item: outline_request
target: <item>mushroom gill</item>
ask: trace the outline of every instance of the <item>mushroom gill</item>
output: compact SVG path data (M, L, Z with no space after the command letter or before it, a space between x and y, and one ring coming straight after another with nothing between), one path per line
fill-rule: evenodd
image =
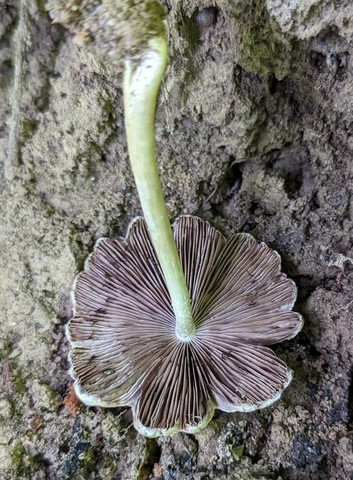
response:
M125 243L105 238L99 240L92 255L87 260L84 271L77 278L74 290L75 312L68 326L68 334L71 344L71 369L77 395L85 404L109 407L132 406L135 427L139 432L150 437L182 431L194 433L208 424L216 408L229 412L250 411L270 405L279 398L291 379L291 371L267 346L294 337L302 327L302 319L298 313L291 311L296 297L296 285L280 271L280 258L277 253L247 234L235 234L227 240L206 222L194 216L180 216L173 226L175 240L188 287L196 330L196 336L188 342L177 338L174 315L169 294L143 218L135 219L131 225Z

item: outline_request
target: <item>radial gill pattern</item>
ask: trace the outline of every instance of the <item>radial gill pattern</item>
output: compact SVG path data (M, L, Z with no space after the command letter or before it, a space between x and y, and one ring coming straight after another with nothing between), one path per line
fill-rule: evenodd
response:
M169 295L143 219L138 217L131 225L125 243L103 238L98 242L93 253L87 260L84 271L77 278L74 291L75 313L68 326L68 334L72 347L71 356L71 373L75 381L76 393L85 404L111 407L132 406L135 427L143 434L152 437L179 431L196 432L208 424L216 408L226 411L250 411L269 405L279 398L282 391L290 382L291 374L286 365L266 346L294 337L302 327L302 320L299 314L291 311L296 297L296 288L293 282L280 272L280 258L277 253L247 234L236 234L227 240L207 223L194 216L182 216L174 224L174 235L188 286L197 333L192 341L182 342L175 336L175 321Z

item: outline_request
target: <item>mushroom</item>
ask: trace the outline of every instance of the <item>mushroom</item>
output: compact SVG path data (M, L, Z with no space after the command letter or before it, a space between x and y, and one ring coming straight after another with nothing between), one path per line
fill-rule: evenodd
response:
M131 223L125 243L105 238L99 240L92 255L87 259L84 271L76 280L74 295L75 314L68 326L68 334L71 344L71 373L77 395L86 404L107 407L131 406L135 428L145 436L171 435L179 431L194 433L205 427L212 418L216 408L229 412L247 412L270 405L278 399L291 380L291 372L283 361L276 356L268 346L294 337L302 327L302 318L298 313L291 311L296 297L295 283L280 272L280 256L263 243L259 244L251 235L242 233L233 235L227 240L206 222L194 216L180 216L173 225L174 236L189 291L196 333L192 340L182 340L177 335L171 299L144 220L138 217Z
M175 223L172 231L158 173L154 141L154 117L159 87L167 65L168 53L163 17L163 10L157 0L103 0L98 3L92 0L49 0L54 20L63 22L86 43L92 42L94 51L111 66L124 65L124 113L129 156L144 216L131 224L125 243L107 239L99 240L82 273L76 280L74 296L74 316L68 326L68 337L71 343L71 370L77 395L86 404L110 407L131 406L136 430L150 437L182 431L196 432L208 424L216 408L226 411L249 411L269 405L279 398L282 391L290 382L291 373L286 366L267 346L292 337L302 328L302 318L291 310L297 294L295 284L280 272L280 258L278 254L246 234L237 234L227 240L207 223L193 216L182 216Z

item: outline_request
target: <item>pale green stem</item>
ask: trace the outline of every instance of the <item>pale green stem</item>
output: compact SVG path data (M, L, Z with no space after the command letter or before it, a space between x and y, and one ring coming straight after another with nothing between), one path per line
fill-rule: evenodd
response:
M176 334L180 340L189 341L195 336L196 330L192 315L188 290L171 228L160 182L155 152L154 131L154 121L157 97L161 81L167 65L167 46L164 37L158 37L150 40L146 49L140 56L138 60L125 60L124 87L125 122L130 160L142 208L156 254L165 278L176 320Z

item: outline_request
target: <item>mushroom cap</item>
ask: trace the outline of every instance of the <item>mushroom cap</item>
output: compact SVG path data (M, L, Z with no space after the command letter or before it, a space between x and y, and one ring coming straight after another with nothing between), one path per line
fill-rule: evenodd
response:
M291 373L284 362L276 356L268 346L294 337L302 327L303 321L299 314L291 311L296 298L295 283L280 272L280 255L262 243L258 243L251 235L241 233L232 236L227 240L206 222L194 216L180 216L173 226L175 239L188 286L197 335L190 341L181 341L176 337L174 316L169 295L143 218L136 218L130 226L125 242L103 238L98 241L92 254L86 262L84 271L77 277L74 289L74 318L69 322L67 331L71 346L71 373L77 395L87 405L109 407L128 406L132 407L135 428L141 433L150 437L182 431L194 433L207 425L212 418L215 408L229 412L247 412L270 405L278 399L291 380Z

